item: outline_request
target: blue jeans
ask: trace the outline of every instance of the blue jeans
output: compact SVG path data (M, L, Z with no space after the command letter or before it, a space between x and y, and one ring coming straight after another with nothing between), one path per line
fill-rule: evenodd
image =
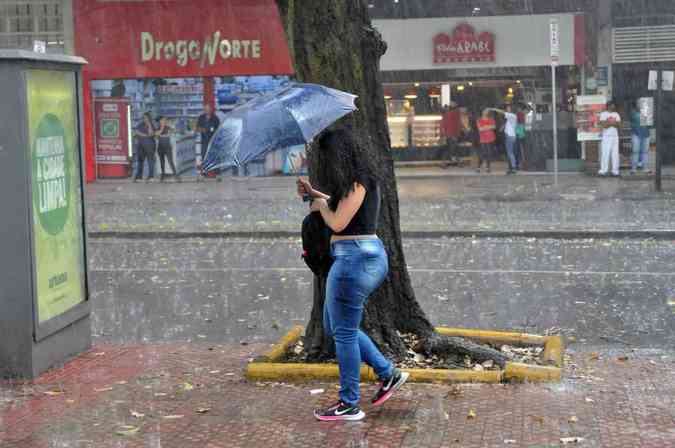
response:
M516 138L515 136L512 137L507 135L505 138L506 147L511 169L515 170L519 168L518 167L515 156L515 152Z
M340 400L346 404L353 406L358 404L360 396L360 365L362 361L371 367L380 379L389 378L393 371L393 364L385 358L366 334L359 329L365 304L368 298L383 282L388 272L388 258L382 242L376 238L371 239L347 240L332 242L331 251L334 261L328 275L323 318L325 331L334 338L340 373Z
M148 177L150 178L154 177L155 151L155 145L154 140L150 141L140 141L137 146L137 162L135 178L140 180L142 177L144 166L144 161L147 160L148 166Z
M632 137L632 170L634 171L639 168L648 168L648 159L650 143L650 137L641 137L637 135L633 134Z

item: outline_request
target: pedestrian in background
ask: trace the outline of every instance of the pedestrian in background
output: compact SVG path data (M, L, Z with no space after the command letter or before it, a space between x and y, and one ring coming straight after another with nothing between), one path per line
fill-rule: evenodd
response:
M207 102L204 106L204 113L199 116L197 121L196 130L200 133L201 139L201 164L203 165L206 153L210 142L214 134L220 125L220 121L214 112L211 104Z
M648 161L650 145L650 130L648 127L641 124L641 118L639 101L637 100L633 103L631 112L632 144L631 174L635 174L637 170L641 171L648 168Z
M608 102L606 110L600 114L600 125L603 130L601 141L601 155L599 176L607 176L610 169L610 160L611 162L611 176L616 177L620 176L619 136L619 129L621 125L621 118L619 114L616 110L616 104L612 101Z
M519 168L515 154L517 139L516 129L517 125L517 115L513 112L512 105L507 104L504 110L493 108L492 110L504 116L504 129L505 143L509 166L506 174L514 174Z
M144 166L144 161L147 160L148 166L148 176L146 180L149 183L154 177L155 151L156 146L155 133L155 128L150 112L143 113L143 121L136 126L135 133L137 141L137 161L136 174L134 178L134 183L142 178Z
M478 153L478 163L477 172L480 173L483 162L486 162L487 172L491 173L491 161L493 156L496 139L496 121L492 117L489 109L485 108L482 113L482 117L477 121L477 126L479 133L479 139L480 143Z
M445 107L442 115L441 130L444 137L448 153L448 161L445 165L446 168L452 164L456 164L460 155L459 152L458 139L460 132L460 113L459 109L455 103L451 102L448 106Z
M527 147L527 135L526 122L527 114L529 111L529 107L525 104L521 104L517 113L516 112L517 117L516 134L517 138L516 153L516 159L517 165L521 170L524 169Z
M171 142L171 136L173 129L168 125L166 117L161 116L159 120L159 127L156 132L156 135L158 139L158 152L161 170L160 181L162 183L165 179L165 159L167 160L177 182L181 182L181 179L174 162L173 154L173 150Z

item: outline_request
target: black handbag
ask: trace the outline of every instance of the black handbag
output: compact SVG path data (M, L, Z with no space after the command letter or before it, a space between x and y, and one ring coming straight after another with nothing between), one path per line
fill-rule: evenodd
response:
M332 233L331 229L327 226L320 212L316 211L307 215L303 220L301 232L303 253L302 258L314 274L318 276L327 276L333 262L333 259L330 253L330 240Z

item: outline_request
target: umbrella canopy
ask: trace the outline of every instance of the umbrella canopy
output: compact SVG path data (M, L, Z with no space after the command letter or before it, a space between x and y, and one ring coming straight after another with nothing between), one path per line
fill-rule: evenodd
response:
M277 91L254 99L228 113L211 139L202 167L204 171L209 171L237 166L260 158L272 150L308 143L322 131L340 118L355 110L355 95L315 84L302 84L296 83Z

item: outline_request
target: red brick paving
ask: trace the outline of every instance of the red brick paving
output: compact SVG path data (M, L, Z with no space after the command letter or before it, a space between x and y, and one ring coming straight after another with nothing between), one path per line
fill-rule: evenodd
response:
M675 364L673 356L633 356L624 363L608 355L595 362L581 352L572 359L580 368L566 370L568 378L558 384L460 385L459 394L451 393L451 386L410 384L380 410L363 405L368 418L358 423L323 423L313 420L312 408L332 402L336 391L334 384L258 384L246 382L241 375L248 358L265 350L267 346L214 346L168 344L137 346L100 346L30 383L0 382L0 448L133 447L165 448L306 447L330 446L353 447L513 447L547 448L560 446L560 437L584 437L580 447L632 448L675 447ZM139 428L132 435L117 435L123 424ZM374 385L364 385L364 404L374 391ZM321 386L327 393L313 396L307 391ZM466 418L471 409L478 415L474 420ZM43 392L61 390L62 395L48 395ZM197 408L209 408L208 413L198 414ZM145 415L139 419L131 415L132 411ZM578 422L569 422L574 415Z

